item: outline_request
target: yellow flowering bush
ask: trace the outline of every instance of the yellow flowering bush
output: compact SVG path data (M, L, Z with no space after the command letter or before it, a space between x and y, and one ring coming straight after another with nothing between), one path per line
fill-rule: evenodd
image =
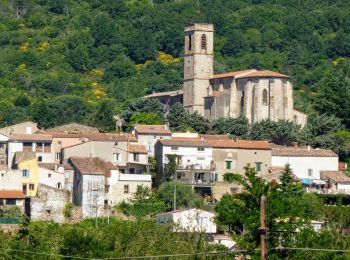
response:
M19 50L23 52L28 51L29 47L30 47L29 44L30 43L26 43L22 44L19 48Z
M90 73L91 75L96 76L103 76L104 75L104 71L101 69L92 69Z
M159 61L164 64L168 64L179 63L180 61L180 59L178 58L174 58L172 55L164 53L165 52L159 52L158 55L158 59L157 57L158 61Z
M48 47L49 49L49 43L47 41L43 41L45 42L40 43L38 48L37 49L38 52L43 52L47 51Z

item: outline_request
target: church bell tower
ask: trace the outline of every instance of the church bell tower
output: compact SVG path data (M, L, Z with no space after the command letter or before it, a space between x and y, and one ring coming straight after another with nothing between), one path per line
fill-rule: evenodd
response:
M213 65L214 59L213 46L214 28L212 24L197 23L185 26L185 41L184 64L183 100L184 107L191 113L196 111L200 114L204 116L204 96L207 96L208 87L210 86L209 80L213 75Z

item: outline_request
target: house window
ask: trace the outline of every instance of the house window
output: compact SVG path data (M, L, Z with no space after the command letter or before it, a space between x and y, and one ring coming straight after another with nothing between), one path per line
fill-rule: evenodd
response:
M255 162L256 166L256 170L257 172L261 171L261 168L262 162Z
M206 50L207 48L207 39L205 34L202 34L201 39L201 48L202 50Z
M119 172L123 174L125 173L125 169L119 169Z
M266 89L264 89L263 92L263 97L262 101L263 105L267 105L268 101L268 94Z
M113 153L113 160L115 163L120 161L120 157L121 157L119 153Z
M6 199L6 205L16 205L16 199Z
M22 185L22 190L23 194L25 194L26 196L27 192L27 185L25 184Z
M59 190L62 186L60 182L57 183L57 187Z
M197 150L198 152L202 152L206 149L202 147L198 147Z
M34 184L29 184L29 190L34 190Z
M137 153L133 153L133 161L139 162L137 161L139 161L139 154Z
M48 178L51 178L51 173L49 173L48 176Z
M129 192L129 185L124 185L124 194L128 194Z
M308 177L313 177L313 169L308 169Z
M225 161L226 165L226 169L232 169L232 161Z
M110 189L110 185L105 185L105 193L109 193Z
M56 160L59 161L60 161L61 157L61 153L56 153Z
M46 210L46 215L49 216L51 215L51 210Z
M22 176L25 177L29 177L29 170L23 170L22 172Z
M41 162L42 162L42 156L38 156L38 161Z
M135 168L130 168L129 173L131 174L135 174Z
M174 150L172 151L178 150L178 147L177 146L173 146L172 145L171 150Z
M192 35L189 35L188 38L188 50L191 51L192 49Z

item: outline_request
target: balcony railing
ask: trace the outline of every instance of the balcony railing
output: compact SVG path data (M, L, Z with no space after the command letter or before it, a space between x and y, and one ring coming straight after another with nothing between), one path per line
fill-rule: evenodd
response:
M178 164L176 167L177 170L212 170L212 171L216 169L216 165L214 164L206 165L208 164Z
M209 180L203 179L199 179L185 178L181 177L183 178L178 178L177 181L184 182L182 183L189 184L195 186L213 186L215 183L216 182L212 179L207 179Z

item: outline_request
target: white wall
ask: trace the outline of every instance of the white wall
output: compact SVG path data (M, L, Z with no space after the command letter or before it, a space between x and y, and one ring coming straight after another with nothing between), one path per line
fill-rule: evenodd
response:
M298 156L300 157L277 156L272 156L272 166L280 166L284 167L286 164L290 164L291 169L292 169L294 174L300 179L320 179L320 170L329 170L338 171L338 157L304 157ZM313 169L313 177L308 176L308 169Z
M5 190L22 190L22 171L16 170L3 170L1 171L0 172L0 189Z
M137 134L138 144L141 144L145 146L148 152L148 156L155 156L155 149L154 147L156 143L159 139L167 139L171 138L171 135L161 135L141 134Z
M56 188L58 188L58 183L62 184L60 189L64 189L65 187L65 174L47 169L45 168L41 168L39 165L39 184L44 184L51 187ZM49 176L50 174L50 178Z
M106 198L109 204L113 206L118 204L122 202L123 200L127 202L132 198L132 194L136 192L138 186L142 186L151 188L152 182L151 175L145 174L122 174L115 170L111 170L111 177L106 178L106 185L110 185L109 192L105 194ZM124 188L125 184L129 186L129 193L124 193Z
M175 212L171 212L163 214L157 216L157 224L166 223L170 220L174 221L175 228L174 226L174 231L179 232L197 232L212 233L216 233L217 229L216 225L214 221L215 214L210 212L204 211L197 209L191 209L183 211Z
M209 169L212 161L213 160L212 153L212 148L208 147L204 147L204 151L199 151L198 152L197 147L178 147L178 150L173 150L172 151L171 146L163 146L163 163L167 165L168 161L167 155L170 154L174 154L178 155L182 157L180 165L186 168L186 166L189 167L193 164L195 168L201 169L202 168Z
M9 142L8 145L8 164L9 168L11 168L14 156L16 152L20 152L23 151L23 143Z
M104 199L105 175L91 175L85 174L87 175L82 175L82 204L83 218L93 218L97 216L101 216L103 212L104 203Z

